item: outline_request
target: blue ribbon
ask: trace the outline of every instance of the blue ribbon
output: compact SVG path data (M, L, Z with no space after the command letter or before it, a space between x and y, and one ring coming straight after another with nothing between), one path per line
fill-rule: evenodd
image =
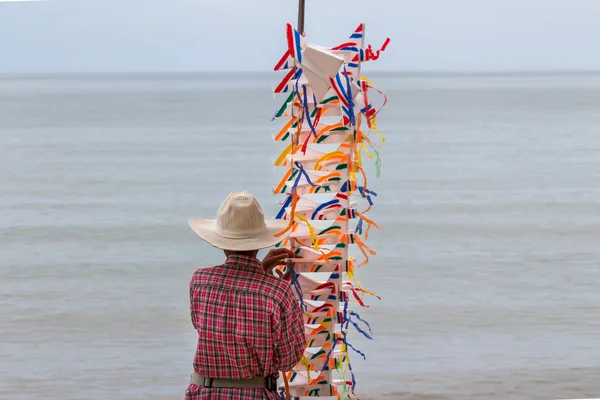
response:
M348 367L350 371L351 375L352 387L352 392L354 393L356 389L356 381L351 364L352 363L348 363ZM347 343L346 345L348 345Z
M342 333L343 339L342 339L346 346L352 349L359 354L363 356L363 360L364 358L366 361L366 356L361 352L353 347L350 343L348 343L346 335L346 331L342 331ZM351 365L351 363L346 364L348 365L351 374L352 388L353 393L356 389L356 380Z
M289 196L287 196L286 200L281 208L278 213L276 217L276 219L282 219L285 213L285 209L291 204L293 194Z
M346 82L347 89L346 94L346 99L348 103L348 111L350 122L350 123L353 127L355 124L354 105L352 96L352 92L350 83L350 79L347 72L346 67L345 65L344 67L344 74Z
M347 340L347 330L351 321L356 328L356 324L349 319L351 318L347 318L348 310L348 306L349 300L346 296L344 307L344 314L345 324L342 324L342 340L347 347L350 348L360 355L366 360L366 355L356 348L351 344ZM350 363L347 364L351 373L352 390L354 393L356 386L356 380Z
M304 303L303 298L302 289L298 279L298 275L295 271L294 267L293 266L293 262L289 259L287 266L287 267L290 271L291 275L291 281L298 295L299 300L303 311L307 310L306 304Z
M355 229L355 232L359 234L362 234L363 230L363 219L361 218L359 218L359 221Z
M362 197L367 199L368 202L372 207L373 203L373 202L370 195L377 196L377 195L378 194L373 191L366 189L362 186L357 186L358 189Z
M370 196L370 195L377 196L377 193L373 191L366 189L362 186L360 186L356 185L361 195L361 197L366 198L370 205L372 206L373 202ZM345 193L350 192L349 187L349 181L345 181L342 185L340 189L340 192Z
M359 321L365 324L369 330L369 331L372 335L372 331L369 323L363 319L361 318L359 314L353 311L351 311L351 316L352 316L356 317Z
M303 85L303 98L304 114L307 122L315 138L317 138L317 134L314 126L311 120L310 114L310 110L307 98L307 90L306 85ZM316 104L315 102L315 106L316 108Z
M372 340L374 338L367 333L359 327L357 323L351 320L350 321L357 331L362 334L368 339Z
M317 216L318 212L327 207L331 205L338 204L339 202L339 198L338 200L337 198L321 204L316 208L311 217L311 219L315 219Z
M300 172L297 179L292 187L292 191L293 193L296 189L299 182L300 175L304 175L307 181L311 186L315 187L324 188L327 192L329 187L328 185L319 185L312 182L308 174L304 168L300 163L296 161L295 164L296 167L299 171Z
M352 349L357 353L360 355L366 360L366 355L359 350L358 350L351 345L351 344L347 342L346 338L346 334L344 332L343 336L344 338L343 340L346 346L351 348Z
M324 364L326 369L328 369L328 362L330 358L331 353L333 352L335 348L335 344L337 344L337 338L334 344L328 353ZM343 312L344 320L345 322L347 311L349 301L347 296L344 302L344 307ZM340 328L343 335L344 329L344 324L342 323ZM343 338L342 341L344 341Z

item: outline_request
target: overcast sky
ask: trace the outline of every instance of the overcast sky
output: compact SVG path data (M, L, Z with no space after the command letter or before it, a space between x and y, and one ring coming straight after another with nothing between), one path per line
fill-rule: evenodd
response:
M243 70L270 71L285 49L285 23L296 21L296 0L53 0L45 3L0 3L0 72L196 71ZM323 45L334 45L344 40L361 21L367 23L367 42L378 48L388 35L392 39L386 55L371 68L397 71L578 70L600 70L600 0L308 0L306 29L308 41Z

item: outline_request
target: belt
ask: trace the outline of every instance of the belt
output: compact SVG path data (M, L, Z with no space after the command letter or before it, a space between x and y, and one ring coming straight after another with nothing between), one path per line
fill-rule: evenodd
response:
M253 388L266 389L270 391L277 391L277 379L270 377L258 377L247 379L212 378L204 377L197 373L193 373L189 383L204 387L227 388Z

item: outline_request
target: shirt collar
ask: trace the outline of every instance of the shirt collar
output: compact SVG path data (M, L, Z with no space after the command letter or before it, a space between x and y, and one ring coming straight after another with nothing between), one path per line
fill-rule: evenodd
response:
M233 254L227 257L226 263L224 264L228 266L242 268L240 269L254 270L259 269L257 270L263 271L261 261L254 257L250 257L246 255L238 254Z

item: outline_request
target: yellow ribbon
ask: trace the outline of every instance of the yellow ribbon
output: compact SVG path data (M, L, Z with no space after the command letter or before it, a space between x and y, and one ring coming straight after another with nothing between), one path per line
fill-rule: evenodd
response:
M315 164L314 167L315 170L320 170L320 164L326 161L338 159L340 163L342 163L348 159L348 153L341 151L337 150L337 151L332 152L325 155L319 158Z
M306 224L308 228L310 237L315 250L319 250L319 246L317 238L317 236L313 227L306 218L302 216L297 213L294 213L295 217Z
M288 165L286 161L286 157L290 154L291 154L293 147L293 143L290 143L283 151L277 159L275 160L274 165L277 166L284 166Z
M310 379L310 364L306 358L304 354L299 362L304 365L306 368L307 373L308 375L308 379Z

